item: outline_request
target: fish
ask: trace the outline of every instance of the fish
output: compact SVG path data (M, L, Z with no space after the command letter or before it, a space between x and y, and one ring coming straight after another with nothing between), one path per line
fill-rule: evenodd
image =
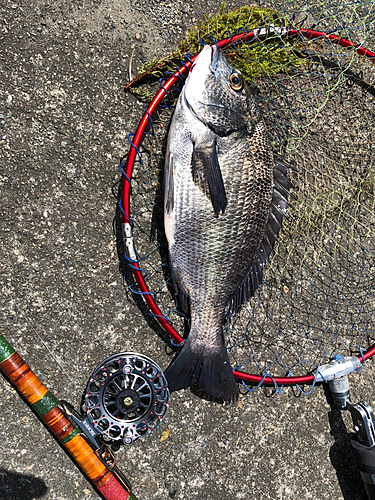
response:
M263 269L272 252L289 204L288 198L292 185L287 177L288 164L273 153L267 129L255 96L239 70L233 67L218 46L205 45L192 66L178 99L169 129L164 169L164 227L168 244L169 262L173 282L182 309L190 318L190 331L181 351L168 368L165 375L171 392L196 384L211 397L232 403L238 400L239 391L230 363L224 339L223 326L236 309L253 296L263 280Z

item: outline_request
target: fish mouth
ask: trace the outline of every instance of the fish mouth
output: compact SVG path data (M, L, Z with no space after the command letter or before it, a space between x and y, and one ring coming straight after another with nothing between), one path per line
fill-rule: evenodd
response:
M219 49L217 45L216 44L212 46L211 47L211 60L210 69L213 73L216 71L218 62L219 54Z
M211 49L211 61L209 67L209 68L212 73L216 72L219 55L219 49L217 45L209 46L210 45L205 45L203 50L207 50L207 48ZM195 67L197 63L196 59L190 68L189 72L191 73Z

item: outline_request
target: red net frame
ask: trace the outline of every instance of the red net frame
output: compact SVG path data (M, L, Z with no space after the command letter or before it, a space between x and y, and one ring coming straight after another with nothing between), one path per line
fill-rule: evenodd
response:
M123 225L131 231L130 201L131 195L131 182L136 156L147 126L150 122L153 114L161 102L163 98L177 81L190 70L199 54L196 54L187 61L165 82L146 109L132 140L130 148L124 168L120 205ZM148 288L143 276L142 271L137 261L132 258L131 265L134 278L144 299L150 310L160 325L175 343L182 344L184 340L165 318L155 302L152 292ZM280 28L278 34L284 37L295 37L300 36L312 40L326 39L343 47L353 48L359 55L367 58L375 64L375 53L374 53L351 41L332 34L313 30ZM238 370L233 370L233 374L237 379L247 383L284 386L282 385L312 384L317 376L313 374L304 376L274 377L262 376L248 373ZM222 49L239 42L251 43L256 41L260 31L240 33L232 37L221 40L216 44ZM363 363L375 354L375 345L358 357L359 362Z

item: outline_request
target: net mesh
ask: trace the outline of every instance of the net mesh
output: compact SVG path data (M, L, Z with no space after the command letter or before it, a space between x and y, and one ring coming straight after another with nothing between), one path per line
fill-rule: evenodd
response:
M375 50L375 7L373 2L319 2L313 6L304 2L286 1L277 11L264 11L263 18L254 20L247 10L248 22L245 26L242 17L221 13L220 23L217 19L206 20L195 35L208 43L235 33L234 22L240 31L268 28L268 36L258 37L253 44L239 43L225 50L228 58L245 72L255 92L270 134L273 149L295 168L290 173L294 195L275 251L266 268L263 283L253 298L236 311L225 326L225 336L233 367L260 376L299 376L315 372L320 365L340 355L358 355L374 343L375 281L375 158L374 125L375 67L370 58L358 55L356 47L344 47L325 37L312 40L300 35L290 41L275 31L275 27L306 28L335 34L371 51ZM145 280L160 310L182 337L189 328L189 320L179 310L168 267L167 244L163 231L162 194L164 153L169 123L178 94L178 86L167 94L155 113L137 155L132 176L131 217L134 224L133 237L139 265L144 270ZM130 283L132 292L140 293L136 284Z

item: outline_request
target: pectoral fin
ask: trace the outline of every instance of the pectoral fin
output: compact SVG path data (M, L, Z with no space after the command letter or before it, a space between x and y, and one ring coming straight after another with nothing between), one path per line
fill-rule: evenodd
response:
M213 141L212 143L200 145L194 144L191 164L193 180L198 187L208 196L212 203L215 215L219 216L220 212L224 214L227 204L227 199L223 180L218 159L216 143Z
M165 165L164 180L165 202L165 209L167 214L171 213L173 209L174 195L174 173L173 158L172 154L168 153L167 154Z

